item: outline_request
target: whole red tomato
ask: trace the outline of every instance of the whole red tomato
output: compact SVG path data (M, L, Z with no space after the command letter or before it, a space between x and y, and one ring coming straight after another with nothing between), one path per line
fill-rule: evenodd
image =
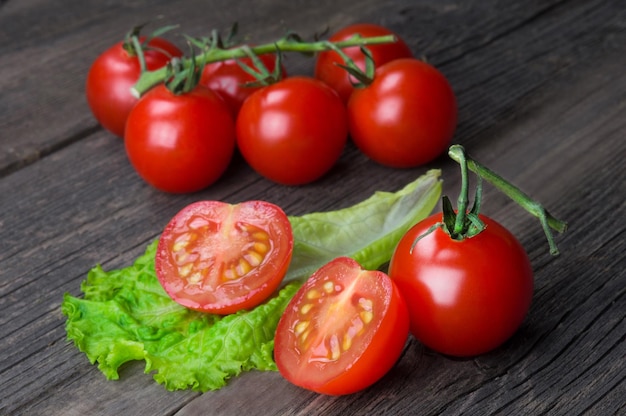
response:
M125 136L126 150L131 163L141 177L156 188L167 192L178 193L194 192L209 186L221 176L228 166L233 155L235 143L235 127L230 109L218 95L207 88L199 85L189 92L177 95L171 92L165 85L161 84L149 91L140 99L132 110L128 118Z
M208 87L219 94L231 108L236 117L244 100L262 86L250 86L246 85L257 80L254 76L245 71L236 60L226 60L207 64L204 68L200 80L200 84ZM273 73L276 67L276 56L273 54L258 55L258 57L269 72ZM254 69L254 65L251 58L240 58L240 62L249 66ZM280 72L281 79L287 76L285 68L283 66Z
M103 127L119 137L123 137L127 117L137 100L129 91L139 78L141 71L139 60L130 43L126 40L117 43L98 56L91 66L87 76L86 85L86 98L94 117ZM174 57L179 57L183 55L182 51L172 43L162 38L155 37L149 40L143 51L147 70L155 70L167 64ZM139 41L143 43L146 39L140 36Z
M485 353L499 346L512 336L524 320L533 297L533 275L531 265L524 249L514 236L504 227L490 218L479 215L487 227L475 236L458 241L453 239L439 227L427 235L428 229L443 219L440 212L420 222L405 234L395 250L389 266L389 275L398 286L407 303L411 319L411 332L420 342L434 350L447 355L465 357Z
M454 134L457 123L457 107L455 95L449 83L442 73L432 66L420 60L407 58L395 60L384 65L377 69L373 81L367 87L355 89L348 103L348 113L350 134L353 141L362 152L373 160L384 165L400 168L414 167L432 161L446 150Z
M236 124L237 132L237 145L243 157L255 171L269 179L281 184L292 185L300 185L314 181L329 171L339 158L347 140L347 126L346 109L336 92L319 80L300 76L291 77L261 89L250 95L241 108Z
M323 266L308 279L291 300L280 320L276 330L274 355L279 372L289 381L301 387L320 393L332 395L350 394L364 389L377 381L391 369L401 355L409 333L409 318L405 302L392 280L384 272L363 270L357 262L349 258L340 257Z
M404 40L400 38L398 34L382 26L369 23L357 23L341 29L330 37L328 41L335 42L347 40L356 34L360 34L363 37L373 37L391 35L395 35L398 41L391 43L366 46L371 53L376 68L395 59L413 57L412 52ZM347 102L353 90L353 83L357 80L349 75L347 71L336 64L345 64L343 59L336 51L325 51L318 54L315 67L315 77L325 82L338 92L344 102ZM365 70L365 56L358 46L342 49L355 63L360 69Z

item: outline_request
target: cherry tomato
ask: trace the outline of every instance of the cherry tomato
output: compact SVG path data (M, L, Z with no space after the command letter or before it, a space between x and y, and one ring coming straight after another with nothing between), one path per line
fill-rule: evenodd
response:
M386 64L377 69L372 83L366 87L355 90L348 103L348 113L350 134L353 141L362 152L373 160L384 165L400 168L414 167L432 161L446 150L453 136L457 122L457 111L456 98L450 85L442 73L432 66L418 59L399 59Z
M253 86L247 86L246 84L256 81L255 77L245 71L236 60L227 60L210 63L205 66L200 79L200 84L208 87L219 94L231 108L235 116L237 115L241 106L246 98L261 87ZM272 74L276 66L276 56L273 54L266 54L258 56L269 72ZM248 66L253 67L252 59L248 58L241 58L240 61ZM281 70L281 78L286 77L286 71L284 67Z
M353 393L372 385L391 369L400 356L409 334L409 318L406 304L392 280L384 272L363 270L357 262L347 257L340 257L323 266L308 279L291 300L278 324L275 337L275 360L281 374L289 381L296 385L322 394L339 395Z
M175 95L162 84L147 92L131 111L127 123L125 138L126 150L131 163L138 173L146 182L163 191L174 193L184 193L197 191L211 185L221 176L228 166L233 155L235 144L235 132L234 121L228 107L218 95L207 88L199 85L187 93Z
M404 40L400 38L398 34L380 25L365 23L358 23L343 28L330 37L328 41L335 42L347 40L356 34L360 34L363 37L373 37L389 35L395 35L398 41L391 43L366 46L372 55L376 67L396 59L413 57L412 52ZM353 90L353 82L358 81L348 74L346 70L336 64L344 64L344 61L336 51L326 51L318 54L314 72L315 77L323 81L337 91L346 104ZM360 69L365 70L365 57L359 47L350 47L343 50L355 63Z
M479 355L494 349L502 344L513 335L524 319L531 303L533 292L533 277L531 265L524 249L514 236L504 227L488 217L480 216L486 225L485 229L476 236L458 241L453 240L440 227L422 238L411 248L418 237L424 235L431 226L443 219L440 213L431 216L416 225L403 236L394 253L389 268L389 275L399 287L408 305L411 318L411 332L418 340L431 349L447 355L463 357Z
M174 216L165 228L159 241L155 261L155 270L160 283L171 298L183 306L199 311L220 314L227 314L256 306L265 300L277 289L285 274L292 256L293 236L288 218L278 206L265 201L249 201L233 205L218 201L200 201L187 206Z
M139 60L136 54L130 53L124 46L126 41L121 41L111 47L98 56L91 66L87 76L86 85L86 98L92 112L97 121L106 129L120 138L124 137L124 131L127 117L137 100L129 91L139 78L141 71ZM155 37L150 40L144 53L147 70L154 70L164 66L174 57L179 57L183 55L182 51L176 46L163 38ZM145 40L142 36L140 43Z
M300 76L291 77L261 89L250 95L241 108L236 124L237 132L237 145L242 155L252 168L265 177L279 183L289 185L300 185L314 181L329 171L339 158L347 140L347 120L345 107L336 92L319 80Z

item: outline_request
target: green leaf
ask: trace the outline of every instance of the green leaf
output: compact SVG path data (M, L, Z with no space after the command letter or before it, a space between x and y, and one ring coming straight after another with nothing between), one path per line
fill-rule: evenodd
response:
M67 336L108 379L118 379L120 368L129 361L145 361L145 370L169 390L188 389L203 391L219 389L231 378L249 370L276 371L273 353L274 332L281 315L302 282L320 266L339 256L351 256L367 268L377 268L389 261L396 244L409 227L429 214L439 197L441 186L438 171L431 171L396 193L380 192L352 207L332 212L311 214L290 218L294 231L294 250L292 263L285 280L286 284L275 296L256 308L223 317L189 310L170 299L159 283L154 270L157 240L150 244L144 253L129 267L108 272L96 265L81 285L83 299L65 293L61 308L65 316Z
M340 255L351 257L358 261L364 268L373 270L379 268L389 261L398 242L410 227L429 215L438 201L441 193L440 170L431 170L397 192L377 192L369 198L351 207L335 211L308 214L298 217L290 217L294 236L294 254L285 281L306 279L317 269Z

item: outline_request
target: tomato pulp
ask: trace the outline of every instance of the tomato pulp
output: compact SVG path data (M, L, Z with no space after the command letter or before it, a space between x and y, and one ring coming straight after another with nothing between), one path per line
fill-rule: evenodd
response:
M399 243L392 257L389 267L389 274L400 289L407 302L411 318L411 333L425 345L444 354L463 357L479 355L498 347L513 335L523 321L530 306L533 294L533 276L530 262L524 249L514 236L504 227L488 217L480 216L486 225L485 229L476 236L458 241L453 240L446 232L439 228L415 242L417 238L426 234L430 227L443 220L440 212L424 220L408 231Z
M340 257L323 266L308 279L292 299L278 324L275 339L275 360L281 374L289 381L301 387L320 393L332 395L348 394L364 389L378 380L391 369L401 354L409 333L409 319L406 304L392 280L383 272L363 270L357 262L349 258Z
M168 223L159 241L155 261L156 274L161 284L172 299L184 306L199 311L220 314L230 314L242 309L248 309L258 305L270 296L279 286L287 270L293 251L293 237L287 216L278 206L264 201L249 201L233 205L218 201L200 201L185 207Z

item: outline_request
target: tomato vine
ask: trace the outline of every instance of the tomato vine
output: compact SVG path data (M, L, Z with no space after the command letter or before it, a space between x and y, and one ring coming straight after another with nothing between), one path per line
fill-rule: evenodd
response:
M251 52L256 55L280 52L288 52L311 53L329 50L329 41L304 42L297 35L289 34L276 41L252 47L245 45L225 50L216 44L211 44L202 52L192 57L181 59L180 64L186 68L196 65L219 61L248 57ZM167 67L151 71L144 72L132 88L131 93L138 98L154 86L164 81L167 77ZM333 43L340 48L395 42L396 38L393 34L384 36L366 37L355 36L348 40Z

